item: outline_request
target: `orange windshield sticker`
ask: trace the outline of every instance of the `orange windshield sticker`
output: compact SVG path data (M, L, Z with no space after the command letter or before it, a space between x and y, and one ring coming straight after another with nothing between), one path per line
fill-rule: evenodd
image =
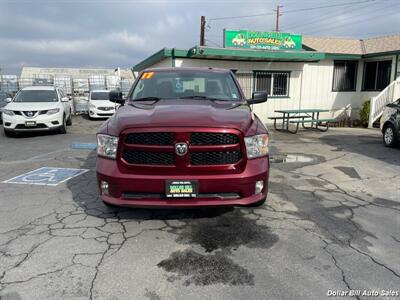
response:
M154 76L154 72L146 72L142 75L141 79L150 79Z

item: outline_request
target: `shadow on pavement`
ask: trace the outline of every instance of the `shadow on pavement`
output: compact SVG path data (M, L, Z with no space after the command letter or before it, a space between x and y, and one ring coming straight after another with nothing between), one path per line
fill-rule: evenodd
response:
M387 163L396 165L400 165L400 151L399 147L395 148L388 148L384 146L381 138L374 135L362 135L351 134L347 135L327 135L320 138L318 140L331 146L336 147L336 151L340 152L341 151L355 153L386 162Z

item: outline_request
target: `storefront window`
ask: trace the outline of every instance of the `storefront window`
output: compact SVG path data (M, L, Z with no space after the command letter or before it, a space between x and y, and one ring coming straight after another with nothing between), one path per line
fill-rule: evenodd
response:
M381 61L365 62L364 67L363 86L363 90L377 91L384 89L390 83L391 65L392 63L390 59L386 61Z
M335 91L355 91L356 89L357 66L357 61L334 61L333 83L332 90Z
M267 91L270 96L275 97L289 97L289 84L290 72L266 71L254 71L254 91Z

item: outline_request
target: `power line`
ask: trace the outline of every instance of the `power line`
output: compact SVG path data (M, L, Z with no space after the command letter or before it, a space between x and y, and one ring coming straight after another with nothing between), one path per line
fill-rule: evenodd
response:
M290 13L297 12L314 10L319 9L335 7L346 6L360 4L369 2L373 2L377 0L363 0L365 1L352 2L339 4L323 6L311 8L306 8L293 10L285 11L285 13Z
M218 47L222 48L222 45L218 43L208 39L206 39L204 40Z
M373 15L369 15L364 17L359 20L350 22L343 23L336 26L330 26L335 23L326 24L320 27L316 30L312 30L306 33L308 34L312 34L329 29L336 29L345 26L357 24L362 23L369 21L371 21L371 17L376 18L380 17L393 15L398 13L398 11L394 10L391 12L384 12L383 14ZM354 18L353 16L349 16L349 18L353 19Z
M247 18L256 17L272 15L275 15L275 13L263 13L261 14L245 15L240 16L226 17L211 18L208 20L213 21L218 20L235 19Z
M348 8L343 8L335 11L324 14L320 14L318 18L312 18L314 19L310 22L304 23L305 22L294 24L289 24L289 28L285 26L285 31L289 31L294 29L299 32L300 30L298 29L302 28L306 28L314 24L327 19L329 16L329 20L330 19L338 15L342 14L348 10ZM370 3L365 5L357 8L358 11L362 10L365 8L369 8L371 7ZM375 2L371 5L375 5L379 3Z
M290 13L320 9L335 7L344 6L349 6L364 3L376 1L377 0L365 0L361 1L351 2L338 4L315 7L306 8L284 11L284 13ZM259 14L246 15L236 16L231 16L221 17L211 18L208 20L213 21L217 20L236 19L246 18L259 17L264 16L275 15L275 13L261 13Z

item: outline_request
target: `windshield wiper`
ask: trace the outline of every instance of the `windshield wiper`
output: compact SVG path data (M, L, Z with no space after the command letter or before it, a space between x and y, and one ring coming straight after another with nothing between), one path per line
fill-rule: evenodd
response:
M134 99L130 100L132 101L156 101L161 100L161 98L152 96L148 97L146 97Z
M228 100L217 98L210 97L198 95L193 95L195 96L187 96L179 97L179 99L188 99L203 100L220 101L230 101Z

